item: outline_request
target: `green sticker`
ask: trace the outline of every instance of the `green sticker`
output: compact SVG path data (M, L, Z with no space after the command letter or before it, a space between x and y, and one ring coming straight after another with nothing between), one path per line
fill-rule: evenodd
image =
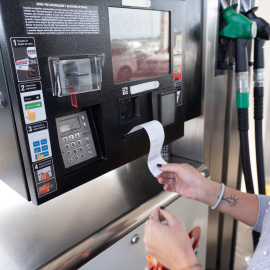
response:
M25 106L26 110L29 109L33 109L42 107L42 102L35 102L37 103L26 104Z

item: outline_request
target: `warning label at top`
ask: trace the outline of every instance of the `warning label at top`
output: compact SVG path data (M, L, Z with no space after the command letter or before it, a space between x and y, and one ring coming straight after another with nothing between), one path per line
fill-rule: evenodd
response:
M25 22L26 33L30 35L55 34L59 35L72 34L100 34L99 16L98 7L96 6L77 5L40 2L34 2L26 1L23 7L23 11Z

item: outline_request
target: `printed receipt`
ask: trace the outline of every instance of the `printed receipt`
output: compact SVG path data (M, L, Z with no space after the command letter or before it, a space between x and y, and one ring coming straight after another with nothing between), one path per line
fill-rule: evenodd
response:
M164 131L162 124L158 121L154 120L137 126L132 129L128 134L130 134L143 128L145 129L148 135L150 142L150 150L149 152L147 164L150 171L155 177L161 173L162 172L158 169L157 164L167 164L167 163L161 156L161 148L162 148L165 136Z

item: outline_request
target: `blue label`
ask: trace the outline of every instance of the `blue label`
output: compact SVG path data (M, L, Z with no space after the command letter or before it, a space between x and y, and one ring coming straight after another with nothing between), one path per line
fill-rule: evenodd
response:
M41 152L41 150L39 146L38 148L34 148L34 152L37 153Z
M41 145L47 144L47 139L43 139L42 141L41 139Z
M41 155L45 155L43 156L45 157L49 156L49 152L48 151L46 152L41 153Z
M44 145L46 146L42 146L42 151L44 151L48 150L48 145Z
M40 145L40 142L38 141L34 141L36 142L33 142L34 147L36 147Z

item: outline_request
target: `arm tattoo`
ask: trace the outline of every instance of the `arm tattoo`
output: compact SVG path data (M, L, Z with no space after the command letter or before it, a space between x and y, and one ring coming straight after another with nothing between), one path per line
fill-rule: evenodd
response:
M222 200L226 201L229 205L231 207L236 207L239 202L239 197L238 200L235 196L235 194L232 196L231 194L230 196L225 198L224 196L222 199Z

